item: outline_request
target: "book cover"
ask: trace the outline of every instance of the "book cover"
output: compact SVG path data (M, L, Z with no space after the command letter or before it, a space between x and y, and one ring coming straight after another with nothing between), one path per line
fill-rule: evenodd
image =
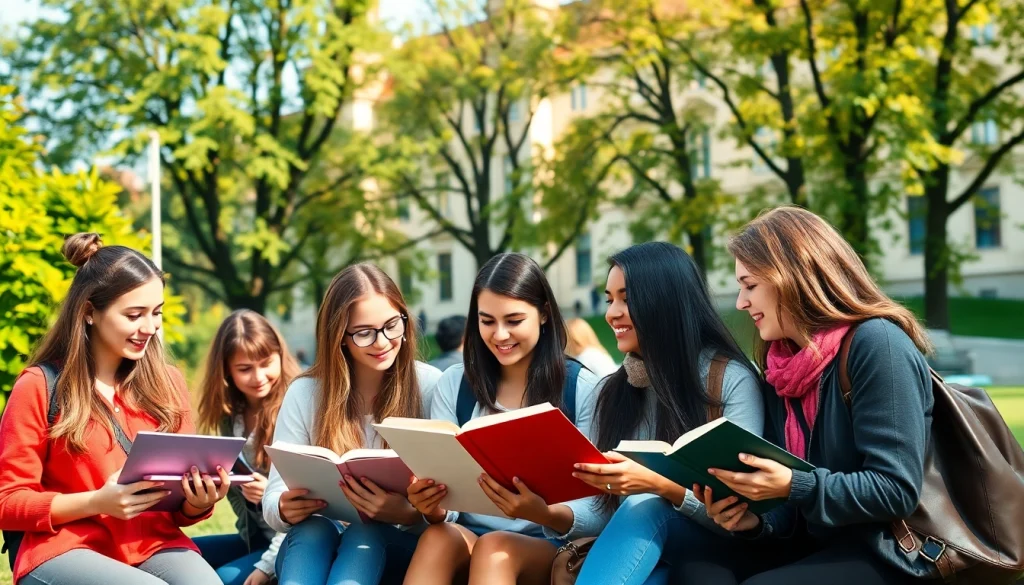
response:
M811 472L814 466L724 418L720 418L686 433L672 445L656 441L622 441L615 450L689 490L695 484L711 487L716 501L735 495L748 504L751 512L761 514L783 503L784 499L753 501L736 494L718 479L708 473L709 467L739 472L751 472L757 470L740 462L737 455L744 453L776 461L792 469Z
M161 476L174 477L175 481L166 480L163 488L172 492L147 511L176 511L185 499L179 479L195 465L201 474L217 476L216 466L231 470L245 443L245 438L181 434L146 431L140 431L133 441L131 450L118 478L118 483L123 485L140 481L147 477ZM252 481L251 475L233 478L233 482Z

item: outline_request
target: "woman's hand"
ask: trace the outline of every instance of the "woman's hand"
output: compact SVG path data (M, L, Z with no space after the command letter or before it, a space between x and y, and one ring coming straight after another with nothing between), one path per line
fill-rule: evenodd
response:
M240 487L243 497L249 502L253 504L260 504L268 482L267 478L261 474L254 472L250 475L254 477L253 481L241 485Z
M316 512L326 507L326 502L319 500L314 500L302 499L308 492L308 490L302 489L286 490L281 494L278 505L280 517L286 522L291 525L297 524L303 521Z
M407 490L408 502L431 523L443 522L448 512L438 505L447 494L445 484L437 485L430 479L419 479L414 476Z
M90 502L94 509L93 514L103 514L123 520L128 520L136 517L153 506L171 492L161 489L145 493L138 493L144 491L162 487L164 482L148 481L141 481L123 485L116 483L121 471L120 469L109 477L103 487L93 492L90 498Z
M271 582L272 578L260 569L254 569L250 575L248 576L243 585L265 585Z
M710 487L705 487L702 491L698 485L693 485L694 496L703 504L708 515L717 525L730 532L739 532L755 529L760 523L760 518L756 515L749 511L746 503L736 505L739 500L736 496L731 496L717 502L713 501L713 494Z
M483 473L478 479L480 486L491 501L508 517L521 519L545 526L550 525L550 513L548 504L538 495L533 492L517 476L512 479L518 493L508 490L488 475Z
M675 487L685 496L685 490L658 474L616 452L609 451L603 454L612 463L604 464L592 464L580 463L575 465L576 470L573 476L602 491L616 495L625 496L642 493L654 493L675 501L675 497L669 498L667 492L670 486ZM678 496L680 502L682 496Z
M744 497L754 501L779 498L788 498L791 490L792 482L792 470L785 466L772 460L759 458L749 454L739 454L739 460L747 465L757 468L756 472L746 473L734 472L718 469L709 469L708 471L734 491Z
M375 521L390 524L410 525L417 521L419 514L406 498L398 494L389 492L381 488L367 478L356 479L347 474L339 484L349 501L356 509Z
M210 476L205 474L200 475L197 467L193 466L190 474L183 475L182 484L185 501L182 505L182 512L189 517L195 517L200 516L226 496L230 486L230 478L226 470L217 465L217 471L221 482L219 486L215 484Z

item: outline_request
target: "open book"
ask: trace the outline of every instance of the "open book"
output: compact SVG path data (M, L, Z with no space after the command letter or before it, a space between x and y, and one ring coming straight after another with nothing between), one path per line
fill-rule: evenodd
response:
M716 501L735 495L748 504L751 512L758 514L768 511L784 501L779 499L771 500L751 501L735 493L706 470L713 468L742 472L750 472L756 469L739 462L738 455L744 453L776 461L792 469L811 471L814 466L724 418L719 418L690 431L680 437L671 445L661 441L621 441L615 450L655 472L688 489L695 485L710 486Z
M389 449L354 449L340 456L331 450L322 447L275 442L265 448L278 472L289 489L305 489L309 491L307 498L324 500L328 506L318 513L327 517L347 522L366 522L371 521L355 509L345 496L339 484L347 474L358 480L365 477L383 489L405 495L412 473L402 462L394 451Z
M461 428L449 421L390 417L375 425L376 430L401 457L418 478L429 479L447 486L448 494L440 507L450 510L503 517L499 509L489 500L476 481L484 472L514 492L512 477L517 477L550 505L594 495L599 492L571 475L575 463L606 463L607 459L565 416L561 410L548 403L477 418L468 422Z

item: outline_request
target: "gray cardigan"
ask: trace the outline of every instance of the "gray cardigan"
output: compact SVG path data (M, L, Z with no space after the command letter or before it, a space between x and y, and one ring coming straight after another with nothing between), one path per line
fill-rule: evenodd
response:
M891 521L909 516L917 507L921 493L924 463L931 427L933 398L927 361L907 334L888 320L874 319L861 323L851 343L847 369L852 383L852 409L844 403L840 386L837 357L822 376L819 408L809 442L808 461L817 467L813 472L794 471L789 502L763 515L756 537L792 537L798 525L798 516L805 520L807 533L815 539L849 538L864 543L883 559L910 575L924 576L929 568L924 562L902 555L887 527ZM766 393L769 433L772 441L784 436L785 404L770 388Z

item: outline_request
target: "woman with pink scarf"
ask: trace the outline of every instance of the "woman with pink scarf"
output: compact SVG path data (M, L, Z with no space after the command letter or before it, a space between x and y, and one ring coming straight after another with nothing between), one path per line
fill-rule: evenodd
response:
M928 367L923 354L930 348L925 332L910 311L888 298L873 281L860 259L834 228L818 216L799 208L783 207L769 211L748 224L729 243L739 287L737 308L751 315L759 335L754 357L774 391L766 394L766 436L816 467L812 472L794 471L775 462L741 454L740 459L757 470L749 473L710 470L728 486L749 499L787 498L786 504L758 517L733 498L719 499L705 487L693 486L715 523L739 536L764 543L764 552L720 567L693 563L683 568L681 583L725 583L741 581L746 585L817 583L864 585L918 582L930 569L925 559L902 553L887 527L893 521L910 515L919 503L933 402ZM839 356L845 336L852 335L847 365L853 397L848 407L839 384Z

